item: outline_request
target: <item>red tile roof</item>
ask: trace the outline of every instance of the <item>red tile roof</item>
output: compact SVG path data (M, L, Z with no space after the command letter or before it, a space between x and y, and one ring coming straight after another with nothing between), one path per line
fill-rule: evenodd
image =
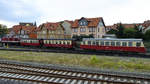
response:
M56 30L57 28L57 27L61 26L61 23L59 22L54 23L48 22L46 23L44 23L39 26L37 30L38 31L39 31L44 27L49 30ZM63 26L62 28L64 29Z
M85 18L89 23L88 22L88 27L96 27L100 21L103 21L102 17L97 17L99 18ZM78 23L80 19L77 19L73 22L72 27L73 28L77 28L79 26ZM84 18L83 16L81 19Z
M134 28L135 25L138 26L142 24L138 23L136 24L123 24L121 25L125 28ZM110 26L106 26L106 28L114 29L118 29L116 28L118 27L120 23L118 23Z
M141 25L144 27L144 30L148 28L150 25L150 20L146 20L148 21L143 21L145 22Z
M26 26L18 25L14 25L16 26L12 26L14 27L12 28L15 33L18 34L18 31L22 30L27 31L28 35L30 33L32 33L36 31L36 26Z

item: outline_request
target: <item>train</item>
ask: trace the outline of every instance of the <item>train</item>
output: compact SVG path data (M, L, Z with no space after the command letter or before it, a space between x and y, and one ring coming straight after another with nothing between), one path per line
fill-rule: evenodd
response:
M23 39L15 38L2 38L1 41L2 45L4 45L8 44L9 46L14 45L25 46L29 46L33 47L33 46L38 48L41 47L62 49L62 48L67 49L78 49L83 50L100 51L106 51L117 52L115 51L120 52L125 52L142 53L146 53L146 48L144 46L142 39L127 39L111 38L83 38L82 41L78 41L74 39L38 39L22 38Z

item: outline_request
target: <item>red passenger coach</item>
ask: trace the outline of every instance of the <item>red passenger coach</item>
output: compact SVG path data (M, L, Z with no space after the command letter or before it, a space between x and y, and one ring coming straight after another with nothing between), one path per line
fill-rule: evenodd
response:
M44 42L44 46L49 47L55 47L68 48L73 48L73 44L74 44L72 39L44 39L43 42Z
M20 39L18 38L12 38L14 37L10 38L4 37L0 40L4 43L19 43L20 41Z
M23 46L40 46L39 40L37 39L21 39L20 43L22 47Z
M110 38L108 39L104 38L100 39L88 38L84 38L80 45L81 50L82 49L94 50L98 50L113 51L118 51L131 52L146 53L146 50L143 43L142 39L120 39Z

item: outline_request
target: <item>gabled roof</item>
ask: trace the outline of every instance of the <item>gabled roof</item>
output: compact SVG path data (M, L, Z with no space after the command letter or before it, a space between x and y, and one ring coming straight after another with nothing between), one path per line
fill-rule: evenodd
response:
M143 21L145 22L141 25L144 27L144 30L148 28L150 25L150 20L146 20L148 21Z
M16 26L12 26L14 27L12 28L15 33L18 34L18 31L22 30L27 31L28 35L30 33L32 33L36 31L36 26L28 26L18 25L14 25Z
M82 19L84 18L85 19L88 21L88 27L94 27L98 26L98 24L101 20L104 24L103 19L102 17L92 18L86 18L82 17L81 19L77 19L73 22L72 27L72 28L76 28L79 26L78 22Z
M123 22L122 26L125 28L134 28L135 24L137 26L141 25L141 23L137 23L129 24L124 24ZM117 29L117 27L118 27L120 23L118 23L113 25L107 26L105 27L107 28L113 29Z
M48 23L44 23L39 26L37 30L38 31L39 31L44 27L49 30L56 30L58 26L59 27L60 26L64 29L61 25L61 23L59 22L54 23L50 22L46 22Z

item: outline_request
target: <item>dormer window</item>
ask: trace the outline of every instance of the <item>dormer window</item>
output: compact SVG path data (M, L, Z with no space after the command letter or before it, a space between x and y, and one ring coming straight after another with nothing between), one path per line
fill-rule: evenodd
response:
M82 22L80 22L80 25L82 25Z

